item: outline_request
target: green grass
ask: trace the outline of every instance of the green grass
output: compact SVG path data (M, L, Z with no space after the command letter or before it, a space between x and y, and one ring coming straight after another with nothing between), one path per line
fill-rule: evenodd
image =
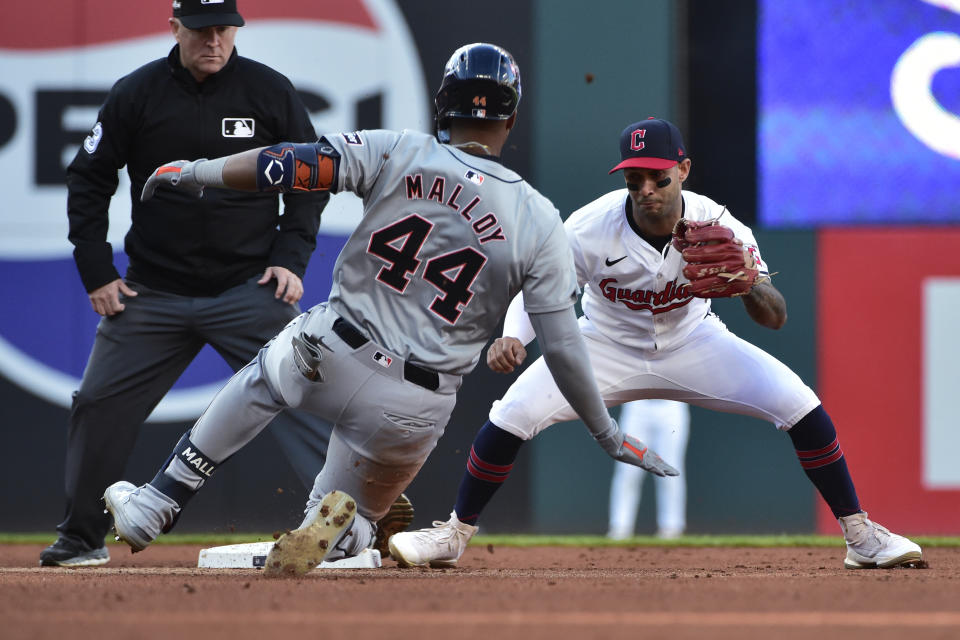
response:
M650 536L639 536L622 541L613 541L597 535L479 535L470 542L474 547L487 545L520 547L545 546L601 547L654 546L703 547L831 547L842 543L840 535L776 535L688 535L675 540L663 540ZM161 536L154 544L174 545L179 544L220 545L273 540L272 534L260 533L212 533L208 534L174 534ZM56 537L48 533L0 533L0 544L51 544ZM924 547L960 547L960 537L911 536L912 540Z

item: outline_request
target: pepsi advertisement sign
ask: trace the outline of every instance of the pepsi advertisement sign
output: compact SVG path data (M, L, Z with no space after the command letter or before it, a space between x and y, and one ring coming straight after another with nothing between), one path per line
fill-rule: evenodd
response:
M7 6L0 28L0 173L3 177L3 203L0 209L0 294L5 310L0 316L0 376L49 403L67 408L79 384L100 318L94 313L78 276L67 235L65 169L87 137L94 140L97 110L114 82L145 63L166 56L174 42L167 22L172 10L169 2L132 2L120 0L50 0L40 10L26 2ZM392 0L339 0L335 2L246 0L239 7L247 23L236 36L237 53L268 65L287 76L302 95L318 134L369 128L431 130L431 112L417 47L400 11ZM330 291L330 274L336 255L361 216L361 201L350 193L334 196L324 212L317 248L304 279L303 309L324 300ZM186 421L195 419L232 372L208 346L151 415L151 421ZM130 224L130 183L124 171L111 205L108 240L114 248L114 261L121 274L127 269L122 242ZM246 135L251 123L224 122L224 135Z
M758 182L758 218L767 229L859 224L939 224L960 222L960 9L960 0L806 0L799 2L760 0L758 7L757 77L758 101L757 174Z

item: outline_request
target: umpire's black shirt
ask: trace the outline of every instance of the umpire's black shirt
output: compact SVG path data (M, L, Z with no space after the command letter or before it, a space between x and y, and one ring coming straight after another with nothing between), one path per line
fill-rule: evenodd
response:
M298 194L284 197L284 214L280 216L277 194L255 194L208 188L201 199L160 187L151 200L140 202L140 194L145 181L159 165L178 159L215 158L283 141L316 141L316 136L305 108L288 79L269 67L237 55L236 48L225 66L199 84L181 63L177 45L165 59L155 60L117 81L100 109L96 126L67 169L69 238L75 247L74 255L85 289L90 292L120 277L113 263L111 246L106 240L110 199L118 185L118 171L126 164L131 181L131 226L124 240L129 262L126 278L155 289L188 296L213 296L260 273L268 266L283 266L302 278L315 245L321 211L328 198L327 194Z

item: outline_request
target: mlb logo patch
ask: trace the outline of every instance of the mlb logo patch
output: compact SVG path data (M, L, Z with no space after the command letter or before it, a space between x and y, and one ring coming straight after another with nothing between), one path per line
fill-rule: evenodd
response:
M378 364L385 368L389 367L392 363L392 358L381 352L378 351L373 354L372 359Z
M352 132L350 133L341 133L341 135L345 141L349 144L354 145L363 145L362 140L357 132Z
M481 185L484 180L484 176L475 171L469 170L465 174L465 178L477 185Z
M255 122L253 118L246 118L233 117L222 119L222 133L223 137L232 138L253 138L255 130Z

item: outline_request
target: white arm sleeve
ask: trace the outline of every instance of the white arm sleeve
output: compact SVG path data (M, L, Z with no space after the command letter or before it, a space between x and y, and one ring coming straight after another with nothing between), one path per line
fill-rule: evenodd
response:
M620 429L608 414L595 380L588 353L579 328L573 306L559 311L532 314L528 316L536 333L543 357L559 389L596 439L601 440Z
M503 332L503 337L513 337L521 341L524 345L528 345L537 336L529 316L524 309L523 294L521 292L513 299L508 307L505 317Z

